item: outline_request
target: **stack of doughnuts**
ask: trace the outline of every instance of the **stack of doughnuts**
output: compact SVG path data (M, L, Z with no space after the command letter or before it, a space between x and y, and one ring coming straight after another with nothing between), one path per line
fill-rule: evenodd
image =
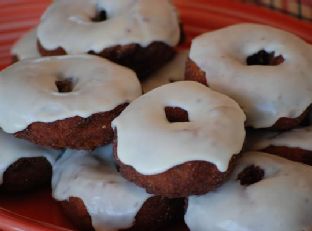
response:
M312 172L311 127L309 117L312 101L312 78L311 74L312 46L296 36L269 26L248 23L235 25L200 35L193 40L190 50L180 51L177 47L181 38L180 22L176 11L170 0L58 0L51 4L42 17L38 26L21 38L12 49L15 63L0 72L0 142L4 152L0 166L0 191L21 192L34 189L48 183L52 184L52 195L78 230L112 231L117 230L164 230L172 223L185 221L190 231L312 231L312 182L309 176Z

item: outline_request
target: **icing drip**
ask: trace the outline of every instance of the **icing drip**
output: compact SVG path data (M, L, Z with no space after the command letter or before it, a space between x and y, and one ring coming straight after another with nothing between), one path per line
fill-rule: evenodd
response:
M119 105L133 100L141 95L141 86L134 72L128 69L101 58L89 55L81 55L77 56L64 56L24 60L13 65L0 72L0 111L2 112L0 120L0 126L5 132L14 133L25 129L29 125L34 122L52 122L76 116L85 118L95 113L108 111L112 110ZM64 80L69 81L73 88L71 92L60 92L57 81L64 82Z
M44 157L51 163L52 167L56 159L60 155L60 151L49 149L44 148L33 144L27 141L22 140L15 138L15 137L0 130L0 145L1 149L0 162L0 186L3 182L3 175L6 170L10 166L15 162L21 158Z
M193 196L189 197L188 208L185 216L185 220L191 231L296 231L312 231L312 181L311 177L312 171L311 167L271 155L263 153L251 152L245 154L239 162L237 167L229 181L215 191L201 196ZM241 185L238 179L239 174L251 166L256 166L264 171L264 178L259 181L249 185Z
M82 151L67 150L61 158L56 163L54 167L52 183L53 197L59 201L67 200L71 197L77 197L82 199L91 217L93 227L98 231L113 231L131 227L134 222L136 215L144 203L151 195L146 193L144 189L138 187L134 184L129 182L120 176L120 174L116 171L112 157L112 146L107 146L97 150L92 154Z
M42 18L38 30L38 38L43 47L49 50L54 50L61 47L69 54L74 54L85 53L91 51L98 53L106 48L118 45L138 44L144 47L155 41L161 41L169 45L174 46L178 44L180 31L177 14L171 2L167 0L116 0L112 1L106 0L59 0L52 3L52 4L45 13ZM102 10L105 10L107 19L101 22L95 22L91 20Z
M168 84L153 90L134 101L113 121L112 126L117 129L118 139L118 158L125 164L133 167L142 174L147 175L152 175L161 173L175 166L189 161L200 160L210 162L216 165L219 170L223 172L227 170L229 162L233 154L240 153L245 136L244 124L245 115L236 103L225 95L215 92L200 84L192 81L181 81L174 83ZM167 120L165 112L165 107L178 107L188 112L188 118L189 122L181 122L171 123Z
M284 31L267 26L254 24L240 24L221 29L214 32L207 33L199 36L193 40L190 53L190 57L206 74L206 78L209 86L213 89L228 95L239 103L247 115L247 126L251 126L255 128L260 128L271 127L280 117L295 118L301 115L312 102L312 80L310 72L312 61L312 52L306 52L311 49L311 46L296 36ZM277 57L279 65L275 66L257 65L248 66L246 62L246 58L256 54L260 51L264 51Z

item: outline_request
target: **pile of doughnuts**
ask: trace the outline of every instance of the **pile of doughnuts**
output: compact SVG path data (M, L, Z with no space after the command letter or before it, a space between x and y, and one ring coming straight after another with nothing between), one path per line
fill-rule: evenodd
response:
M293 34L268 26L248 23L231 26L200 35L193 40L190 50L181 51L178 47L182 33L178 14L170 0L59 0L53 2L44 13L38 26L22 37L12 49L13 64L0 72L0 142L3 152L0 162L0 193L30 191L47 184L52 184L52 195L78 229L103 231L112 230L163 230L171 224L184 220L190 231L312 231L312 144L312 125L309 120L312 101L312 46Z

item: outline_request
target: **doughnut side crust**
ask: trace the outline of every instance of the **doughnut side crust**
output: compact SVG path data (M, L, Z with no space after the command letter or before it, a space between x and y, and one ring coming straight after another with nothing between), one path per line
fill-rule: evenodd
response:
M35 122L30 125L23 131L15 133L16 138L26 139L34 143L41 145L59 149L66 148L91 150L95 148L112 142L114 135L111 126L112 120L118 116L127 105L128 104L122 104L113 109L112 111L94 114L87 118L83 118L78 116L57 121L50 123Z

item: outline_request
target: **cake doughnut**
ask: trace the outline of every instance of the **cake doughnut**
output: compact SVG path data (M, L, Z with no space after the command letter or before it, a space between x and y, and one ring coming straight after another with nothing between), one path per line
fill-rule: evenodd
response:
M15 137L0 130L0 145L1 149L0 162L0 191L9 192L21 192L31 190L48 183L51 181L52 171L52 166L60 153L59 151L51 150L40 147L23 140L16 139Z
M0 126L5 132L14 134L17 138L23 138L37 144L54 148L93 149L113 141L113 131L111 127L111 122L127 105L131 101L141 95L141 86L134 72L102 58L90 55L78 55L76 56L62 56L23 60L7 68L0 73L0 109L1 113Z
M162 85L174 82L183 80L184 78L185 65L189 52L188 50L184 50L182 51L178 51L177 54L174 59L170 61L170 62L160 69L151 75L145 80L142 82L143 92L145 93L152 90L153 89L162 86Z
M247 149L254 151L261 151L276 155L295 161L304 163L312 166L312 143L311 145L312 137L312 126L307 126L309 127L304 127L295 129L290 131L280 133L274 132L252 132L249 136L247 140Z
M237 166L229 181L215 191L205 195L189 197L187 211L185 215L185 221L191 231L270 231L308 231L312 229L312 167L291 161L275 156L264 153L256 152L245 153L238 162Z
M40 56L39 52L37 48L37 28L33 28L22 36L18 41L16 41L11 50L12 59L13 61L14 62L28 58L39 58Z
M176 10L169 0L118 0L114 1L108 0L59 0L52 3L43 16L39 25L37 36L40 54L45 56L69 54L79 54L86 53L98 55L106 58L135 70L139 77L143 78L153 71L157 69L171 59L175 53L174 47L179 43L180 35L180 28Z
M68 215L79 230L94 230L98 231L111 230L137 230L158 230L179 218L182 220L184 211L184 199L169 199L159 196L152 195L145 192L145 190L126 180L118 173L114 164L112 154L112 145L97 149L91 154L84 151L67 150L63 156L58 160L54 167L52 185L53 197L60 202L66 214Z
M201 84L191 81L181 81L162 86L151 91L132 102L111 124L115 130L114 154L121 173L124 177L140 186L145 188L147 192L168 197L183 197L193 194L202 194L214 189L225 181L232 169L238 154L241 150L245 136L244 124L245 115L236 102L226 96L211 90Z
M210 86L213 89L230 96L237 101L245 112L247 117L246 126L256 128L271 128L277 130L287 130L296 127L307 117L312 100L312 78L310 69L312 64L312 46L294 35L278 29L263 25L247 23L227 27L219 30L201 35L194 39L192 43L189 58L186 65L186 71L185 76L186 80L194 80Z

